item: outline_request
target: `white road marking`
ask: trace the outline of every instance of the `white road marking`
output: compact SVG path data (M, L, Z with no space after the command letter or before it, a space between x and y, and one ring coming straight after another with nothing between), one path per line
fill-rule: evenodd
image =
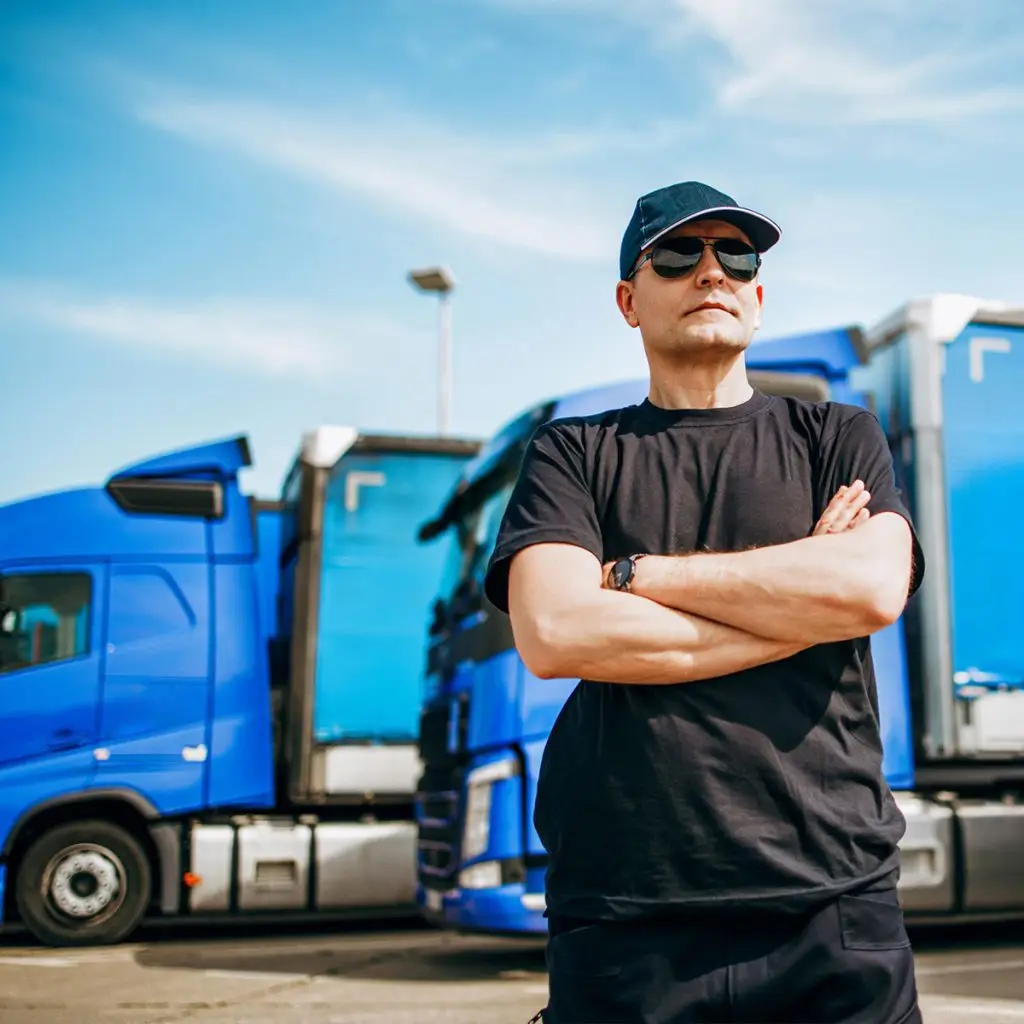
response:
M945 1011L955 1012L960 1020L964 1016L974 1016L991 1021L1024 1021L1024 1003L1009 1000L948 996L927 996L921 995L920 1002L922 1009L927 1013Z
M266 982L279 982L308 979L311 974L305 973L265 972L248 970L207 969L202 972L204 976L211 978L244 980Z
M0 956L0 965L12 966L16 965L35 964L54 967L117 962L134 962L134 955L124 946L114 948L76 951L72 950L63 955L41 955L34 952L4 956Z
M0 966L4 966L58 968L74 966L81 961L64 957L37 957L33 956L17 957L0 957Z
M978 972L1011 970L1024 968L1024 958L1015 960L995 961L978 961L966 963L917 967L914 973L918 976L941 976L951 974L980 973Z

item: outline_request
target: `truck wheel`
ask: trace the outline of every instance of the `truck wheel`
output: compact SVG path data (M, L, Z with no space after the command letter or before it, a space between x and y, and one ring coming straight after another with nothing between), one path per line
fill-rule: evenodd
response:
M81 946L119 943L136 928L145 914L151 899L152 873L148 858L140 843L124 828L101 820L70 823L56 826L34 841L20 861L15 881L16 902L23 922L41 943L52 946Z

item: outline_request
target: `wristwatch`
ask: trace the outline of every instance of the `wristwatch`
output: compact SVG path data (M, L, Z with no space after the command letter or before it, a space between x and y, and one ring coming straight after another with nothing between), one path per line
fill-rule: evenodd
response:
M645 556L640 553L630 555L616 560L610 568L608 579L610 588L622 592L630 592L636 569L636 562Z

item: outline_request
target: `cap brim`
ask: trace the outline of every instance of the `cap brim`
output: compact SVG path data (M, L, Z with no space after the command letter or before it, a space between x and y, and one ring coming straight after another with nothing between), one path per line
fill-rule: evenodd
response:
M781 236L781 228L769 218L752 210L740 207L726 206L705 209L681 219L663 229L650 239L643 248L646 249L670 232L685 224L704 219L717 219L731 223L745 232L756 250L760 253L765 252L777 243Z

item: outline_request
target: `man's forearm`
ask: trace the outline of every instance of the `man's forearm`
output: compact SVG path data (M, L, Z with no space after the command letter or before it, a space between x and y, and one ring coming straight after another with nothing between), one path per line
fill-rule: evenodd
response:
M879 551L871 545L871 523L858 530L839 535L811 537L790 543L741 552L670 557L649 556L638 562L633 591L664 606L699 615L769 639L814 644L868 635L890 623L901 612L900 592L905 600L909 578L909 558L905 573L892 558L889 548ZM891 524L873 536L892 537Z
M695 615L676 611L634 594L596 591L592 598L559 612L548 622L517 623L514 615L512 622L521 656L532 672L546 678L576 678L622 684L675 684L714 678L791 656L809 645L773 640Z

